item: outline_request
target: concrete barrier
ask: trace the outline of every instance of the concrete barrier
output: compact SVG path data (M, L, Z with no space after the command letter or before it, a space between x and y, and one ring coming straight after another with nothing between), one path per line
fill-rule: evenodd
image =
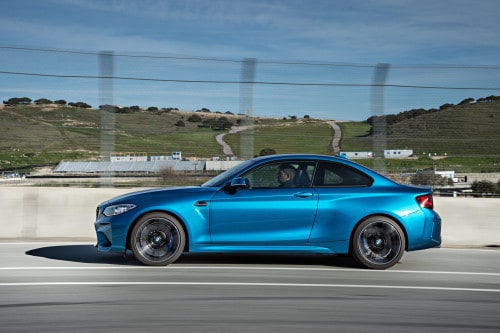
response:
M82 240L95 241L95 233L93 227L96 206L100 203L115 196L141 189L89 188L41 187L12 187L0 187L0 239L7 240L30 240L43 239ZM443 220L442 230L443 246L479 247L484 246L500 246L500 199L484 198L463 198L435 197L436 210L441 216Z
M77 239L94 240L96 235L92 224L95 219L95 209L98 204L115 196L133 191L133 189L124 189L104 188L100 189L88 188L42 187L0 187L0 219L2 226L0 230L0 238L7 239L46 239L57 238L70 240Z
M442 230L443 246L500 246L500 199L490 198L434 197L435 208L442 218Z

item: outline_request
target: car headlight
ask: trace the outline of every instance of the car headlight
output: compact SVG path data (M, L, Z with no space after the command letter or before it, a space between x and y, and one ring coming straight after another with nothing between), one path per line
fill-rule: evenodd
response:
M115 205L109 206L104 209L103 214L108 217L118 215L134 209L136 206L132 204L122 204L118 205Z

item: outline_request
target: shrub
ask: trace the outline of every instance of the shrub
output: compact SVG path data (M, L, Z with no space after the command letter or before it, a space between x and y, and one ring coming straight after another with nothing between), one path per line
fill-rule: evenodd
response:
M203 121L202 117L196 114L192 115L187 119L190 122L201 122Z
M50 100L45 98L40 98L42 99L34 100L35 104L40 105L50 104L54 103Z
M274 149L270 148L265 148L260 151L259 156L273 155L277 153L276 152Z
M451 185L454 183L451 179L440 176L442 175L437 175L432 172L422 172L416 174L412 176L410 182L415 185L439 186L447 185Z
M478 195L493 194L500 193L499 189L500 181L496 184L490 181L483 180L481 181L474 181L472 185L471 184L471 188L474 194Z

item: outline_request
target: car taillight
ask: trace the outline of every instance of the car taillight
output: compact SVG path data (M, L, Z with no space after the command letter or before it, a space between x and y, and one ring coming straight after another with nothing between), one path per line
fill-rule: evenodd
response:
M433 209L434 207L433 202L433 198L432 194L427 194L425 195L417 196L416 199L420 206L423 208Z

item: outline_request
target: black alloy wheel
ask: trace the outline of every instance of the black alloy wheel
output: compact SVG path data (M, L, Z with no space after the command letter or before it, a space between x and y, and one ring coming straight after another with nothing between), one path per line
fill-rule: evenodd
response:
M184 229L181 223L174 217L165 213L157 212L144 215L135 225L132 230L130 238L130 244L135 257L144 264L154 266L160 266L169 264L174 262L182 255L186 242L186 238Z

